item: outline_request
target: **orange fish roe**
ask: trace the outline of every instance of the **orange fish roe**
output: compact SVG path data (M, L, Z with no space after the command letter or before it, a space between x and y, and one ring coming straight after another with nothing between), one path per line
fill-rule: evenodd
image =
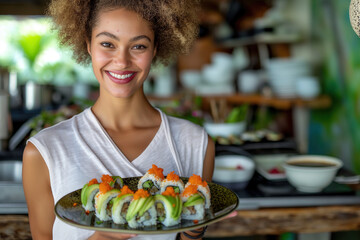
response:
M197 185L189 184L191 185L189 185L185 188L183 192L183 196L186 197L191 196L193 194L197 193Z
M110 184L106 182L102 182L101 184L100 182L99 189L100 193L103 194L104 194L112 189L113 188L109 185Z
M188 182L195 185L200 185L204 187L208 186L207 185L207 182L206 181L202 181L201 177L198 175L192 174L194 175L190 177Z
M148 170L148 173L151 174L152 174L161 179L164 179L163 170L162 168L158 168L155 164L153 164L151 169Z
M179 179L180 179L178 175L173 172L175 171L170 172L167 176L166 179L170 181L179 181Z
M134 200L140 199L141 198L145 198L150 196L149 192L143 189L138 189L134 195Z
M166 189L162 194L162 195L167 196L169 196L176 197L176 194L173 188L171 187L167 187Z
M92 179L89 181L88 186L90 186L94 184L98 184L98 180L95 178L93 179Z
M121 190L120 195L119 193L118 197L128 194L134 194L134 192L126 185L125 184Z
M113 182L113 178L109 175L102 175L101 181L104 182L108 183Z

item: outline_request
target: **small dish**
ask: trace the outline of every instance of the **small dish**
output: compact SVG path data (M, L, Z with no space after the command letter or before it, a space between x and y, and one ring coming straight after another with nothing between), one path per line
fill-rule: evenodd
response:
M241 190L245 188L248 184L254 173L255 169L255 164L253 160L248 157L240 155L221 155L221 156L215 156L214 172L212 180L217 183L224 186L234 190Z
M261 175L268 180L285 180L286 178L285 172L283 166L282 166L285 161L289 156L288 154L274 154L270 155L256 155L255 154L254 159L256 166L256 171Z

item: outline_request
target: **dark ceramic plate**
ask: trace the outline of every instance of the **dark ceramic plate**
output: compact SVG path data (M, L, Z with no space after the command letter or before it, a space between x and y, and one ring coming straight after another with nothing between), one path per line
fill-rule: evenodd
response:
M220 185L213 183L209 183L211 195L211 208L207 211L204 219L196 223L188 220L182 220L180 224L174 226L168 227L158 224L153 226L134 229L127 226L127 224L123 225L116 224L111 221L102 222L95 216L94 211L87 215L81 205L80 195L81 193L81 189L77 190L66 195L57 202L55 206L55 213L58 218L66 223L76 227L91 230L126 233L147 234L172 233L194 229L214 223L221 220L223 218L228 215L237 208L239 201L237 195L229 189ZM133 177L131 178L123 178L125 184L135 191L137 190L137 184L140 177ZM182 178L185 184L189 178Z

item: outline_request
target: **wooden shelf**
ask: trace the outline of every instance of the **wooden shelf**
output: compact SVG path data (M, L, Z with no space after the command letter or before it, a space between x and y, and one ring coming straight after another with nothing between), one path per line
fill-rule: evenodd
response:
M226 99L228 104L246 104L266 106L273 107L277 109L286 110L290 109L294 107L306 107L315 109L316 108L326 108L331 105L331 101L330 97L326 96L320 96L314 99L308 100L297 98L288 98L266 97L259 95L235 94L236 95L220 96L208 96L204 97L205 102L211 99Z
M219 41L217 44L222 47L230 48L234 48L248 45L261 44L280 44L285 43L290 44L299 42L302 40L299 36L291 35L283 35L265 34L261 34L256 36L250 37L246 37L230 39Z
M271 107L282 110L289 110L295 107L305 107L313 109L322 109L330 107L331 103L331 97L323 95L316 98L307 100L298 98L288 98L266 97L261 95L255 94L236 94L232 95L224 95L202 96L205 106L213 99L218 100L225 99L228 104L232 105L241 104L245 104L265 106ZM179 94L166 97L148 96L150 101L159 102L163 102L181 99L183 97Z

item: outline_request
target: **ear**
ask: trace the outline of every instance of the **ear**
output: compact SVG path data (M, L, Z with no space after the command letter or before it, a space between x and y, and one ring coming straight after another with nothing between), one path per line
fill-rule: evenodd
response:
M153 55L153 59L156 55L157 51L157 45L155 45Z
M91 44L90 40L86 39L87 49L88 52L91 57Z

